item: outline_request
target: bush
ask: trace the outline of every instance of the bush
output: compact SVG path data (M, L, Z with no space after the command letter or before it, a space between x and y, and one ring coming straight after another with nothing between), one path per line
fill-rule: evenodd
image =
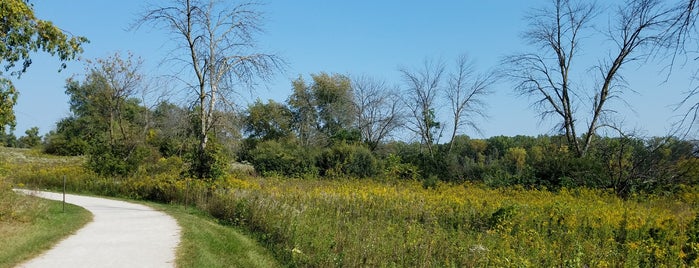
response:
M190 176L201 179L209 179L214 180L223 176L227 169L230 161L229 154L226 153L221 145L214 141L209 141L203 153L199 148L192 150L187 155L187 159L190 164L189 170L188 172Z
M317 174L315 166L315 154L313 149L305 149L293 143L283 143L272 140L258 143L258 145L251 152L251 157L250 161L256 171L264 175L275 173L287 176L296 177L300 177L306 174Z
M91 149L87 164L90 169L103 176L116 176L123 177L134 174L150 155L150 150L144 146L123 144L114 144L116 145L94 146Z
M319 158L317 164L321 176L331 176L343 175L364 178L376 175L378 172L378 162L374 156L368 148L358 145L353 145L344 143L340 143L324 150Z

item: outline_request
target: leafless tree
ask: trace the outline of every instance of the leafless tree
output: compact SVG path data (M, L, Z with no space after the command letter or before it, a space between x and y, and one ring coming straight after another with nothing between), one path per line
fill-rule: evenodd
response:
M256 52L255 35L261 31L262 13L257 10L260 5L256 3L246 2L235 5L215 0L171 0L168 5L149 9L135 27L148 23L165 28L174 36L173 40L179 44L178 48L185 52L177 60L186 65L194 77L180 77L193 91L196 97L193 106L197 109L199 124L199 149L203 153L207 145L210 132L214 126L216 111L219 105L236 102L226 99L230 92L238 90L237 86L253 86L253 80L269 78L284 62L276 55Z
M353 103L356 118L355 123L360 132L362 139L367 143L372 151L388 136L395 130L401 126L403 122L403 113L398 90L387 85L385 81L366 76L359 76L352 80Z
M441 83L445 72L445 65L443 61L425 60L423 64L422 68L414 70L404 69L400 69L406 87L403 93L403 101L408 111L408 120L406 126L409 130L420 136L422 144L426 146L429 154L434 156L433 146L440 136L442 127L436 118L436 99L441 90L443 90Z
M689 54L695 53L699 45L699 34L697 31L696 22L699 15L699 9L697 0L678 0L670 10L670 24L660 36L662 41L659 51L661 55L665 56L664 52L669 52L671 60L668 70L669 75L674 68L677 60L682 58L696 61L697 57L689 57ZM694 87L687 91L684 97L676 106L675 111L686 109L680 120L676 123L678 132L684 132L684 136L690 134L699 122L699 100L696 99L699 94L699 87ZM695 75L689 79L696 81L699 80L697 74L699 74L699 70L695 70Z
M604 125L603 119L610 111L607 107L608 101L615 97L620 97L625 89L623 77L620 72L621 68L630 62L643 58L646 54L644 49L658 42L657 32L667 24L667 10L663 10L661 0L630 0L618 7L610 22L606 36L615 45L606 53L610 57L599 59L600 65L591 67L598 72L598 81L595 85L586 87L583 83L576 83L572 81L574 61L579 51L582 37L593 33L586 31L592 28L593 18L601 12L598 7L589 2L569 0L554 0L551 8L535 10L527 19L530 23L530 29L524 34L528 42L539 47L542 52L515 55L506 58L505 63L509 66L507 74L517 83L516 88L521 94L532 96L538 99L536 104L541 110L542 119L551 116L561 119L560 127L565 134L568 144L578 156L583 156L589 148L598 128ZM586 132L582 140L578 139L577 130L578 117L576 113L580 105L575 102L585 95L594 95L589 105L592 109L587 119L588 123L584 128Z
M480 132L480 128L476 124L475 118L480 117L486 117L485 111L486 105L482 98L491 93L489 88L495 81L495 73L491 72L480 74L476 74L475 70L475 64L467 56L463 55L456 59L456 69L449 75L448 82L445 92L446 97L450 104L451 111L453 116L453 128L450 140L449 153L452 149L454 140L459 131L465 126Z

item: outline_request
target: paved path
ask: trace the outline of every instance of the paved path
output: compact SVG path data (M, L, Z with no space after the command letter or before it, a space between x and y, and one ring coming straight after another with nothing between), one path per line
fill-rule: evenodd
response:
M180 239L180 228L172 217L143 205L107 199L74 195L66 195L66 202L83 207L94 215L93 221L89 223L42 255L18 267L170 267L174 267L175 251ZM49 199L62 200L62 194L57 193L17 190L17 191Z

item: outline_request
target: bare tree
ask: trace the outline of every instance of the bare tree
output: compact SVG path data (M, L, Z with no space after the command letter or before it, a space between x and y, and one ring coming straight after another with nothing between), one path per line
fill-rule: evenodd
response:
M449 75L448 86L445 91L446 97L450 104L451 111L453 116L453 128L450 140L449 153L452 149L454 140L459 131L464 127L469 127L479 132L480 130L476 123L475 118L480 117L486 117L485 111L486 105L482 99L485 95L490 94L489 88L495 81L495 75L492 71L484 74L476 74L474 69L475 65L467 56L463 55L456 59L456 68L454 72Z
M436 119L436 112L435 101L439 93L442 89L441 85L443 76L445 72L445 64L441 61L425 60L421 69L413 70L409 70L404 68L400 70L404 80L406 88L403 94L403 101L407 107L410 119L406 125L409 130L420 136L422 144L426 146L429 154L434 156L433 144L439 140L441 125Z
M196 100L193 106L197 109L199 124L199 151L203 154L206 148L210 132L214 126L216 110L224 103L236 103L226 99L230 92L236 90L236 86L242 85L251 86L256 78L268 79L283 62L277 55L256 52L255 34L261 32L262 14L258 9L259 4L247 2L231 6L223 2L212 0L171 0L169 6L151 8L138 23L137 27L145 23L151 23L169 30L179 44L179 48L186 52L178 60L186 65L192 72L193 78L185 77L181 78L193 91L196 96Z
M561 120L560 127L565 134L568 144L578 156L583 156L587 151L598 128L607 124L601 122L610 111L606 107L609 100L615 97L620 97L624 90L624 80L620 73L621 68L630 62L643 58L644 49L658 41L656 32L667 24L666 10L661 9L661 0L631 0L617 9L608 31L608 38L615 46L607 52L609 59L601 59L599 65L592 68L598 71L598 83L588 87L582 86L578 87L571 81L573 62L581 45L581 36L589 34L585 31L592 28L592 20L599 12L596 6L588 2L569 0L553 0L553 8L536 10L527 18L530 22L530 30L526 32L525 37L532 45L538 45L544 52L514 55L506 58L505 63L509 65L508 75L516 81L516 89L524 95L530 95L538 99L536 104L542 111L542 118L549 116L557 117ZM594 96L589 105L592 109L585 128L586 132L582 140L578 140L576 124L580 122L576 112L579 107L573 99L590 94Z
M678 57L687 59L689 54L695 52L699 44L696 23L699 12L698 4L697 0L680 0L669 10L670 18L670 22L666 30L661 33L660 37L662 41L659 51L664 57L666 52L670 52L671 58L668 75L672 72ZM699 87L694 87L687 91L684 97L676 106L675 111L682 109L689 106L677 124L677 132L683 131L685 136L691 133L697 123L699 123L699 100L696 99L699 94ZM695 75L689 79L696 81L698 78L699 70L695 70ZM696 56L691 60L697 61Z
M352 90L354 97L353 103L356 118L355 123L360 132L362 138L369 146L371 150L375 150L380 143L395 130L402 125L403 117L401 103L397 87L393 88L387 85L385 81L366 76L359 76L352 79Z

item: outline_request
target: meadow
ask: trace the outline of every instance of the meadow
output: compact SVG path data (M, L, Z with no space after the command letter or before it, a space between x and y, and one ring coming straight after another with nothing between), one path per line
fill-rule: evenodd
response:
M46 250L66 236L79 229L92 219L92 215L86 210L80 207L68 204L64 208L61 203L18 194L12 191L12 185L5 175L12 172L9 166L4 163L0 163L0 238L0 267L12 267ZM1 151L2 160L7 158L6 151Z
M245 229L272 253L282 265L305 267L354 267L358 266L401 267L480 267L484 266L513 267L671 267L699 265L699 222L696 213L699 202L699 191L692 187L685 187L675 195L635 195L625 199L618 198L613 192L597 189L576 188L553 191L518 187L492 188L479 184L462 183L458 184L439 183L427 190L420 181L389 179L294 179L278 176L264 178L252 176L243 172L233 172L214 182L208 182L181 178L171 160L161 160L159 171L126 178L102 178L85 169L81 157L53 159L39 154L26 153L25 158L45 159L9 163L14 183L30 187L59 188L65 174L70 191L91 193L197 206L219 220Z

